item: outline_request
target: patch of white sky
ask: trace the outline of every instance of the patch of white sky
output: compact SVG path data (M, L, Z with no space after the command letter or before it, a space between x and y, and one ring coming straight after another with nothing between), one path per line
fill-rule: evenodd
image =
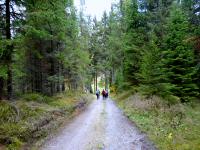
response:
M110 12L112 3L115 3L119 1L117 0L74 0L75 7L79 10L81 10L81 3L85 5L83 5L84 14L87 15L91 16L92 17L96 17L98 21L99 20L101 19L104 12L105 10L108 14Z

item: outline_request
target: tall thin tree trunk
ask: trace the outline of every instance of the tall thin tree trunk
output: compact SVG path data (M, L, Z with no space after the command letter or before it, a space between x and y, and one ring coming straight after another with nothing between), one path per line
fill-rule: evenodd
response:
M115 74L114 67L112 67L112 69L110 71L110 82L109 86L111 87L115 81Z
M63 82L62 85L62 91L65 91L65 82Z
M95 94L95 86L96 88L95 83L96 85L95 78L95 73L94 75L94 91L93 91Z
M0 78L0 100L2 100L3 96L3 91L4 83L4 79L2 78Z
M62 63L61 70L62 75L63 73L64 81L62 83L62 91L65 91L65 81L64 68L63 64Z
M12 64L11 66L12 60L12 48L13 50L12 46L8 45L10 46L7 46L7 65L8 69L7 73L8 77L7 82L7 93L8 99L11 99L12 97L13 92L12 83L12 67L11 69ZM6 39L11 40L11 30L10 32L11 28L10 28L11 26L10 6L10 0L6 0Z
M55 75L54 74L54 62L52 57L51 60L52 58L51 63L51 76ZM55 85L53 81L51 81L51 91L50 95L54 95L54 91Z
M51 76L53 76L55 75L55 71L56 63L54 60L53 56L51 56L50 65L51 63L51 74L50 72ZM51 91L50 95L54 95L56 90L56 87L55 89L56 85L54 81L51 81ZM53 53L54 49L53 45L54 47L53 39L50 40L50 45L51 53ZM51 24L48 23L50 30L51 35L53 36L53 32L52 29Z
M109 85L111 88L112 84L112 79L113 81L112 76L112 70L110 70L109 79Z
M98 81L97 76L97 72L95 76L96 77L96 81L95 79L96 85L96 91L98 88L98 83L97 79Z
M42 70L42 63L43 62L39 61L39 64L38 69L39 67L38 71L38 75L39 87L39 91L42 93L44 93L43 87L42 83L43 85L42 72L44 72L40 70Z
M107 73L105 73L105 89L108 89L108 82Z

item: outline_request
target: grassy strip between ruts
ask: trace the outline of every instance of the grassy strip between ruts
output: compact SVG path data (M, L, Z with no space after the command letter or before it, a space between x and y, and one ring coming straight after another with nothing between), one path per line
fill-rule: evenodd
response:
M70 95L68 94L61 94L57 96L53 97L48 97L37 94L28 94L24 95L21 99L14 102L0 101L0 149L7 149L11 150L24 149L29 149L33 143L46 137L53 131L55 131L67 118L71 118L76 111L83 108L93 99L93 95L74 93Z
M120 108L124 111L125 115L139 127L139 129L146 133L150 139L154 142L157 148L161 150L200 150L200 102L195 102L188 104L182 104L180 103L172 105L167 104L166 102L158 97L154 96L148 99L143 97L139 94L134 94L129 91L115 96L116 101Z

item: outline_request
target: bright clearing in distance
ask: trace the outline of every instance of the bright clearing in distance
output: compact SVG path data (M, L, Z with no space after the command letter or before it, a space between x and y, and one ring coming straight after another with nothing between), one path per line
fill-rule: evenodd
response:
M75 7L79 10L81 9L81 4L82 4L84 9L84 13L87 15L91 15L89 16L94 17L96 16L97 20L100 20L102 16L104 11L106 11L108 13L111 9L111 4L114 3L115 3L119 0L74 0Z

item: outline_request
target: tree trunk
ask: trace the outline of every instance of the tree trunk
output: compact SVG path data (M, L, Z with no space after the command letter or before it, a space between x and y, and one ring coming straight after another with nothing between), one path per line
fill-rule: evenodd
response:
M97 81L98 83L97 78L97 72L95 76L96 78L96 91L98 88L98 84Z
M62 91L65 91L65 81L64 68L63 63L61 67L61 72L63 75L64 79L62 83Z
M12 50L14 48L10 45L8 45L7 48L7 65L8 69L7 74L8 74L7 85L7 94L9 100L10 98L11 100L13 91L12 84L12 70L11 66L12 60ZM6 0L6 38L7 40L11 40L11 33L10 29L11 25L10 7L10 0Z
M4 79L2 78L0 78L0 100L2 100L3 96L3 91L4 83Z
M54 95L55 86L54 81L51 81L51 91L50 95ZM50 73L52 77L54 74L54 62L52 57L51 60L52 58L51 63L51 73Z
M13 94L12 80L12 73L11 64L8 64L8 70L7 75L8 73L7 86L7 90L8 94L7 92L8 96L8 100L10 100L12 98Z
M109 83L110 88L112 85L113 78L112 74L112 70L110 70Z
M95 73L94 76L94 94L95 92L95 86L96 88L95 83L96 83L95 80Z
M114 67L112 67L112 69L110 71L110 81L109 86L111 87L115 81L115 73L114 75L115 71L114 73Z
M52 60L50 60L51 70L50 75L53 76L55 75L55 70L56 64L53 57L52 55L50 59ZM55 81L53 79L51 82L51 91L50 95L53 96L56 90L55 86L56 87ZM51 38L50 42L50 46L51 52L49 53L53 53L54 49L53 45L54 46L53 40ZM53 36L53 33L51 25L48 23L50 30L51 35Z
M65 89L65 83L63 81L62 86L62 90L64 93Z
M105 89L108 89L108 82L107 73L105 73Z

